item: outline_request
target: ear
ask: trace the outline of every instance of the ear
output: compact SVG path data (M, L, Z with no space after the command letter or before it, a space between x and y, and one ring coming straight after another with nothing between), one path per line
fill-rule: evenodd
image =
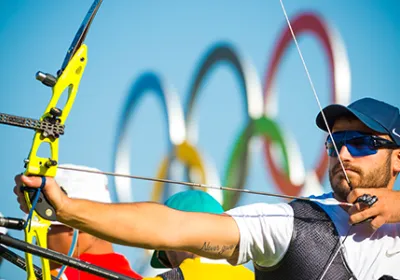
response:
M393 170L397 175L400 171L400 149L397 149L393 151L392 160L393 166Z

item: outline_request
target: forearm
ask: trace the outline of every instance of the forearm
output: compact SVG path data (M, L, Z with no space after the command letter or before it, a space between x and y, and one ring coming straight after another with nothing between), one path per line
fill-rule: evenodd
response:
M118 204L104 204L85 200L71 199L63 209L57 212L57 216L60 221L73 227L114 243L149 249L156 249L190 251L198 255L210 258L230 258L239 242L239 233L235 221L228 216L178 211L157 203L145 202Z
M62 222L73 227L81 230L113 243L144 248L157 248L164 245L165 241L162 232L162 228L168 225L170 215L173 210L160 204L150 202L111 204L99 203L86 200L72 199L64 209L60 210L57 214L58 219Z

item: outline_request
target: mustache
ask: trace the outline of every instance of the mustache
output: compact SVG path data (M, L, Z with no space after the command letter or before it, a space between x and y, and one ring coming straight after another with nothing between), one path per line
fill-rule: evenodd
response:
M349 169L357 173L361 173L361 169L355 166L348 163L343 162L343 165L345 169ZM339 172L344 172L342 167L339 161L332 169L332 175L333 175Z

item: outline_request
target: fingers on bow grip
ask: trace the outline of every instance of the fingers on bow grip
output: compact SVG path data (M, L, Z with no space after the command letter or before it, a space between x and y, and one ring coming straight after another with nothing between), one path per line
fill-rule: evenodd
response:
M378 200L378 197L367 194L365 194L357 198L356 203L360 203L365 205L369 208L373 206ZM365 223L367 222L370 222L376 217L372 217L365 220L355 224L353 225Z
M28 215L27 221L29 221L29 225L32 217L32 213L33 209L36 210L36 213L43 218L47 220L54 221L56 221L56 213L55 209L48 199L47 198L42 191L46 184L46 177L42 176L42 183L40 187L39 188L35 188L23 186L21 186L21 191L24 191L28 193L31 203L32 207Z

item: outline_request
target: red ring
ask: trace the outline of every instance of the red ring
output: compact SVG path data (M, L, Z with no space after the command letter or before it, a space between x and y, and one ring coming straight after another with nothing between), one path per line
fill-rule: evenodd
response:
M329 59L329 63L331 83L331 102L337 103L335 81L335 69L333 43L334 38L330 32L329 28L320 17L312 13L305 13L298 16L293 20L292 25L294 33L298 36L306 32L309 32L314 35L322 44L323 48ZM267 103L268 97L271 93L273 82L277 72L279 63L286 49L292 41L292 36L288 27L286 27L277 44L274 50L272 58L265 76L265 90L264 88L265 107ZM265 138L265 151L266 159L270 168L270 172L275 183L283 194L298 196L303 188L304 183L300 185L296 185L291 182L287 175L283 173L279 167L273 162L271 154L271 143ZM321 182L328 166L328 158L324 148L321 148L321 155L314 168L318 179Z

